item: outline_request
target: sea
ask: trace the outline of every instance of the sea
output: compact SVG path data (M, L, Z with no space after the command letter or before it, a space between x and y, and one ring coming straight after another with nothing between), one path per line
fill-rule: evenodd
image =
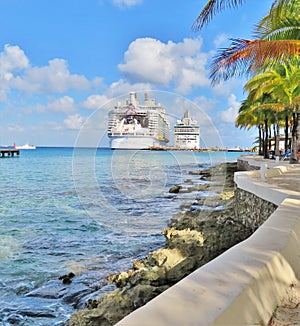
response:
M20 157L0 158L0 325L52 325L64 325L70 315L83 306L86 301L115 288L105 280L107 276L130 268L133 261L164 245L165 240L161 233L174 213L178 212L183 201L191 202L198 196L208 196L204 191L200 194L194 193L170 194L169 190L171 186L189 183L201 183L199 176L188 172L203 169L223 162L234 161L242 153L178 151L154 151L140 150L132 151L85 148L53 148L39 147L35 150L20 150ZM68 284L64 284L62 276L75 273Z

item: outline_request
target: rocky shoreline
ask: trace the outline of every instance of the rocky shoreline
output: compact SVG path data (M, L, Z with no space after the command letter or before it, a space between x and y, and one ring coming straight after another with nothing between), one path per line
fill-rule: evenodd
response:
M199 175L199 179L204 182L200 184L190 184L188 179L185 185L178 185L169 190L174 194L182 192L195 192L199 193L192 202L184 202L181 206L181 211L171 217L168 227L161 232L166 238L165 246L149 254L143 259L135 261L131 269L117 274L112 274L107 277L107 282L115 285L116 289L96 299L88 300L85 308L73 314L66 326L89 325L113 325L130 313L140 307L195 270L219 255L234 245L245 239L253 233L253 229L245 225L235 214L234 185L233 176L237 169L237 163L224 163L208 169L192 171L189 174ZM207 194L201 197L202 192Z

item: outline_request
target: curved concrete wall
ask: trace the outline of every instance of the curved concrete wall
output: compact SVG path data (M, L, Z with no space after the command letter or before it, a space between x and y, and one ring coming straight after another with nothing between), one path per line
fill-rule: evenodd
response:
M262 179L261 171L245 172L239 172L235 174L235 180L237 187L254 194L279 206L278 208L269 218L251 237L228 250L223 254L197 270L160 295L119 322L118 326L131 325L221 325L254 325L267 323L280 300L284 296L289 285L296 282L300 276L300 257L299 253L300 243L300 166L283 166L267 170ZM285 185L290 178L297 179L295 184L287 187Z

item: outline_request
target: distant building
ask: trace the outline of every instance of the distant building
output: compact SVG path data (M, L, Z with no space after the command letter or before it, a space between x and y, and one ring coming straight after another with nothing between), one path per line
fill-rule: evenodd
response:
M194 120L190 117L189 112L187 109L184 114L184 116L182 120L177 120L177 122L174 127L174 147L184 149L199 149L200 143L200 128L196 120Z

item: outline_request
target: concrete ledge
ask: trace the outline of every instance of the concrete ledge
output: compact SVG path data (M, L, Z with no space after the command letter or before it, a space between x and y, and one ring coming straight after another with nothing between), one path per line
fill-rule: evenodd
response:
M117 325L243 325L255 325L267 323L280 300L284 296L289 285L298 281L300 269L300 193L298 188L290 190L283 189L280 184L270 184L271 178L283 177L290 171L296 171L300 180L300 167L290 166L281 166L267 172L266 181L261 181L259 177L259 171L236 173L235 178L238 187L254 194L279 206L266 222L249 238L230 249L218 257L194 272L142 307L120 321Z
M234 180L238 188L242 189L246 191L250 192L263 199L273 203L279 206L283 201L284 199L289 197L294 198L299 198L300 194L299 191L295 191L290 189L283 188L278 185L274 184L270 184L270 178L272 178L284 175L284 174L297 168L294 164L289 166L277 166L271 169L267 169L265 173L265 180L263 181L261 180L260 171L242 172L236 172L234 176Z

